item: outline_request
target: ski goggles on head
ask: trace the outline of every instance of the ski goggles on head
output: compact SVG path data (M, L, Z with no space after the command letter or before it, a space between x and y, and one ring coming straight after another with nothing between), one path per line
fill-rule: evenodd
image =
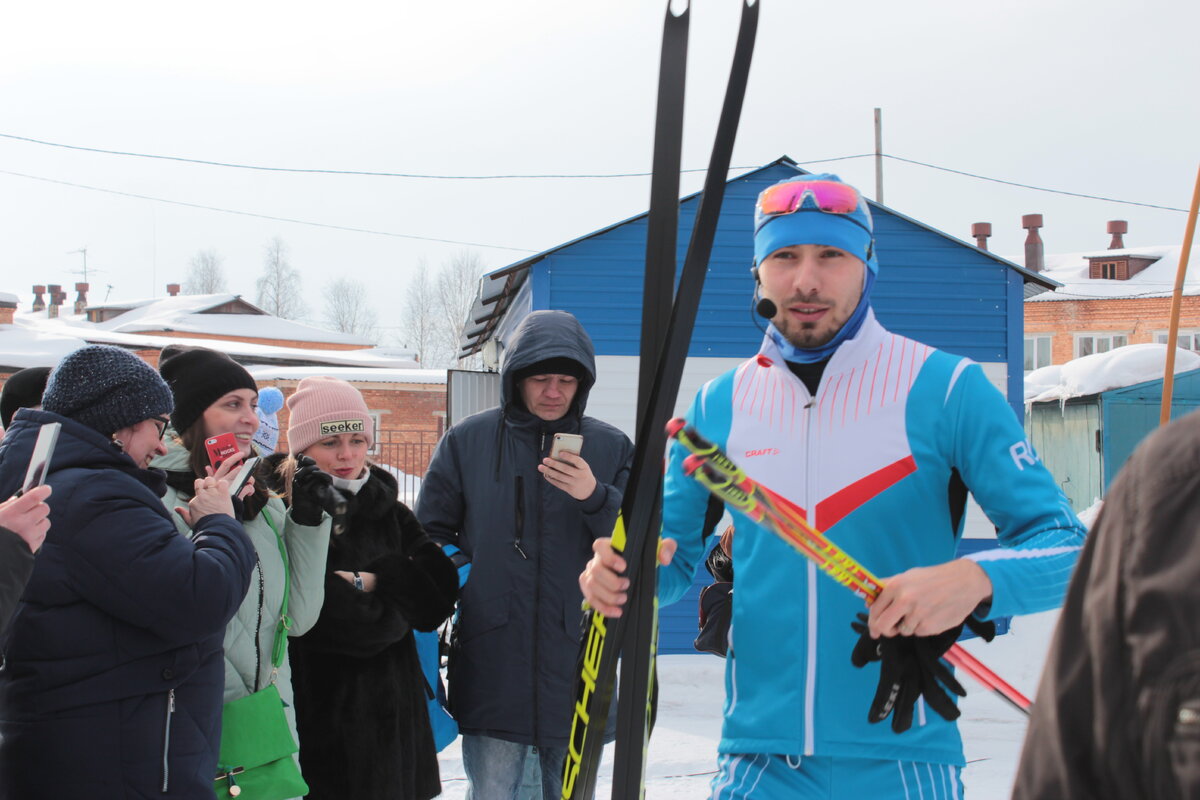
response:
M840 182L824 180L796 180L770 186L760 193L755 210L756 230L772 218L797 212L803 207L806 198L811 198L815 209L825 213L841 215L853 215L861 208L869 222L871 213L858 192L853 186Z

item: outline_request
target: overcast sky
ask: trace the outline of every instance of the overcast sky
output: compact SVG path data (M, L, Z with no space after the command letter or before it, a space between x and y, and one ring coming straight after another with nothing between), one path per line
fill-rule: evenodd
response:
M273 167L455 175L648 172L652 148L655 86L665 0L487 0L371 2L80 2L9 3L0 22L0 134L85 147ZM759 36L733 165L754 168L786 154L802 163L872 152L874 107L883 108L885 153L1018 183L1186 209L1200 161L1198 4L1181 0L968 3L948 0L829 2L762 0ZM86 247L93 302L161 295L167 282L182 280L196 251L212 247L223 256L231 290L252 298L266 243L276 235L286 241L315 317L322 286L344 275L369 284L384 326L399 324L386 302L400 298L422 261L432 269L466 247L494 269L646 210L649 178L447 180L262 172L69 150L0 137L0 287L28 305L32 283L76 283ZM973 221L994 223L993 251L1020 259L1023 213L1043 213L1048 253L1104 248L1106 220L1129 220L1128 246L1180 243L1187 214L1042 193L890 161L885 162L885 201L901 212L966 240ZM683 167L706 167L741 10L736 0L695 0L693 4ZM806 166L832 169L874 196L872 158ZM391 234L358 233L226 213L68 186L64 183L194 205ZM700 188L701 172L683 178L685 192Z

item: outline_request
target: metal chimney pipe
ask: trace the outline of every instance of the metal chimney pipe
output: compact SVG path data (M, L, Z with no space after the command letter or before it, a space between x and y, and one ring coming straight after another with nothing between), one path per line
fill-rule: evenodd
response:
M74 284L77 292L77 297L74 306L74 314L82 314L87 305L87 293L89 290L89 284L84 282Z
M1042 214L1028 214L1022 216L1022 226L1029 231L1025 243L1025 266L1029 271L1038 272L1044 270L1044 246L1038 231L1044 225Z
M37 312L45 310L46 306L45 300L43 296L46 292L46 285L35 285L31 288L34 294L34 298L32 306L32 311Z
M169 283L166 287L169 296L174 297L179 295L181 287L179 283Z

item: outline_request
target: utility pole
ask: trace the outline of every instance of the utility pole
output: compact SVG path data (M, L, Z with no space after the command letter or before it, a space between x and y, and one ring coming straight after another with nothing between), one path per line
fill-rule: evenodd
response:
M876 201L880 204L884 203L883 183L882 146L882 117L881 108L875 107L874 114L875 156L876 190Z

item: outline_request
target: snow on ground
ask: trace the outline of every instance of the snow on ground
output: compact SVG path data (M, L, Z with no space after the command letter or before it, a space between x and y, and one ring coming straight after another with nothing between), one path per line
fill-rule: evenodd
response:
M720 736L724 661L711 655L668 655L659 658L660 700L657 725L651 739L646 770L646 797L650 800L694 799L708 797L709 783L715 771L716 749ZM965 677L961 679L969 695L959 703L964 715L960 720L967 766L963 774L967 800L1003 800L1010 796L1027 720L1003 701ZM973 638L963 646L1030 699L1034 698L1042 666L1058 616L1057 610L1014 619L1010 632L988 644ZM459 800L466 797L466 782L462 768L460 747L457 741L440 754L444 799ZM612 747L608 747L601 764L597 798L608 800L612 770ZM863 698L864 715L871 698Z

